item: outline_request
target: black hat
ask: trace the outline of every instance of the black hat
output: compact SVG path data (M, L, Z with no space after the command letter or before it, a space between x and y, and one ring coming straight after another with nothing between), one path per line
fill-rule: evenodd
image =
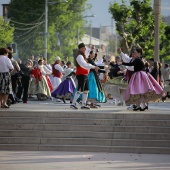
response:
M85 44L84 43L80 43L78 46L79 49L85 47Z

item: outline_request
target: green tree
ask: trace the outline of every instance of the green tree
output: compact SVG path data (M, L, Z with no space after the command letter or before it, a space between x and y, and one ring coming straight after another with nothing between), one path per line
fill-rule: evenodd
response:
M163 60L168 61L170 61L170 49L169 51L170 47L170 26L166 26L165 28L164 35L163 33L161 39L162 39L161 43L162 42L160 46L161 53L160 56Z
M153 57L154 39L154 17L153 10L151 4L151 0L131 0L130 2L130 6L129 6L122 0L122 4L120 5L119 3L115 2L114 3L110 5L109 10L116 22L116 27L117 31L123 38L124 43L126 48L125 51L129 53L133 47L133 46L137 46L141 47L144 51L146 57L150 58ZM164 24L160 18L160 34L161 40L165 40L164 34L165 22Z
M53 62L56 55L59 55L63 60L65 56L66 57L72 58L72 53L73 55L72 49L77 48L76 41L76 30L78 26L80 29L80 37L84 34L82 29L84 25L84 21L82 15L86 8L85 3L88 0L68 0L68 3L61 3L53 5L48 5L49 10L48 13L48 58L50 62ZM11 2L9 12L11 19L11 23L13 23L15 27L15 41L17 42L19 50L19 54L25 58L31 54L29 53L38 54L44 54L44 18L45 1L39 0L22 0L22 3L20 0L16 0ZM50 0L50 2L57 2L54 0Z
M4 18L2 17L0 17L0 47L6 47L8 43L9 44L13 42L13 39L14 27L9 24L9 22L5 22Z

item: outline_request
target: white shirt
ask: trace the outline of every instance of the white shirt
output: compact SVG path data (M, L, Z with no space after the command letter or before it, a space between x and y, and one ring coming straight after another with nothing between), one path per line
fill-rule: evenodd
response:
M66 71L65 72L64 77L68 76L72 71L73 73L73 69L69 68L68 68L64 70Z
M62 65L56 64L54 67L55 69L62 73L64 72L64 69L60 66Z
M89 69L94 69L95 67L95 66L90 64L85 61L83 56L82 55L78 55L76 59L76 60L80 66L86 69L91 70Z
M48 70L52 71L52 66L50 64L46 64L44 65L47 69L48 67Z
M48 74L52 74L52 73L46 66L42 65L38 65L38 66L42 73L43 76L44 74L44 76Z
M122 58L123 62L128 63L130 63L132 59L132 58L122 52L120 54ZM131 71L134 71L134 66L126 66L127 69Z
M15 69L14 68L10 59L5 56L1 55L0 58L0 71L1 73L8 72L11 70Z

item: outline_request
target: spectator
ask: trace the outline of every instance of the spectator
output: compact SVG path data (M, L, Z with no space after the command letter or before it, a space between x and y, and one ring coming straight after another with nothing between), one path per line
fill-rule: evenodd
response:
M0 48L0 96L1 108L9 108L9 106L7 104L8 95L11 93L12 93L12 88L11 81L10 70L11 72L14 68L12 64L10 59L8 58L8 54L9 50L4 48Z

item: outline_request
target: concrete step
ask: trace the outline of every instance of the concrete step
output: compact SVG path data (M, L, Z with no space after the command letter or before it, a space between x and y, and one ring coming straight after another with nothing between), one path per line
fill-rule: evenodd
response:
M125 113L119 112L121 113L110 113L109 111L105 113L101 112L96 111L98 110L82 111L81 112L79 111L68 110L57 112L59 111L53 112L54 111L46 112L42 112L38 111L32 112L24 111L17 111L17 113L14 109L14 111L10 111L0 112L0 116L1 118L10 117L31 118L35 117L44 118L44 117L49 118L81 118L100 119L126 119L145 120L166 120L170 119L170 114L164 114L166 113L160 114L154 114L154 110L152 110L152 113L146 112L134 112L126 110Z
M163 133L165 134L159 133L143 133L125 132L101 132L83 131L47 131L23 130L0 130L0 137L31 137L50 138L83 138L102 139L133 139L152 140L170 140L170 134L168 133Z
M157 114L145 112L132 113L130 110L129 113L112 113L108 111L107 113L97 113L97 110L81 111L43 112L16 112L14 111L0 112L0 150L41 150L74 151L113 152L150 153L166 153L170 154L170 114Z
M4 117L6 118L0 119L0 124L39 124L60 124L79 125L101 125L120 126L157 126L162 127L162 126L166 127L170 127L170 120L150 120L124 119L98 119L80 118L23 118L17 117L19 118L13 117L15 118L8 117L10 118Z
M64 146L58 145L37 145L19 144L0 144L0 150L11 150L36 151L68 151L87 152L100 152L117 153L138 153L159 154L170 154L170 148L168 147L163 147L165 148L159 147L142 147L132 146L134 147L128 146L99 146L79 145L74 146L72 145L62 145Z
M161 133L147 133L149 134L143 133L125 132L99 132L81 131L73 131L69 132L65 131L60 131L54 132L47 131L43 132L43 137L46 138L89 138L94 139L98 138L103 139L134 139L151 140L170 140L170 134L168 133L163 134Z
M150 140L124 139L102 139L84 138L45 138L23 137L0 137L0 144L37 144L42 145L40 144L47 145L62 145L60 146L67 145L76 145L74 146L80 145L99 146L125 146L138 147L162 147L162 148L166 147L170 147L170 140Z
M166 127L148 126L120 126L102 125L79 125L61 124L0 124L0 129L3 130L31 130L50 131L83 131L102 132L131 132L148 133L170 133L170 127Z

